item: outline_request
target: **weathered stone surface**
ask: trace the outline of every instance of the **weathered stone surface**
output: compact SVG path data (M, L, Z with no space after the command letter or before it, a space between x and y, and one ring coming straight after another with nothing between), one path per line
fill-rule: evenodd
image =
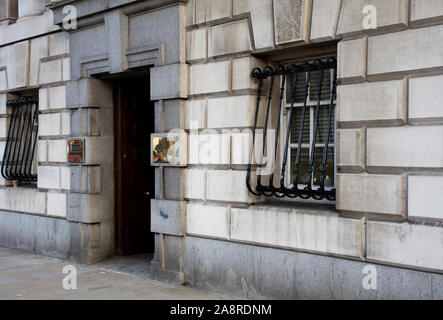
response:
M443 126L405 126L393 128L367 128L367 167L395 167L418 168L443 168Z
M7 136L7 127L8 129L7 123L7 119L5 118L0 118L0 138L6 138Z
M38 177L37 184L38 188L47 189L57 189L70 190L70 172L69 167L53 166L38 166L37 171Z
M71 70L71 75L73 80L77 80L89 77L91 72L95 69L99 72L109 72L109 65L107 57L107 49L105 41L97 41L97 39L103 39L106 37L104 24L90 27L80 31L81 32L75 32L70 34L70 53L72 69Z
M73 222L92 223L107 221L113 221L114 204L114 200L99 194L91 194L69 193L67 195L67 210L66 219ZM111 242L105 242L106 245L111 245ZM71 236L71 241L76 239Z
M441 106L441 101L443 101L443 90L440 89L443 87L443 76L439 75L435 76L412 78L409 81L409 120L413 122L439 121L443 120L443 109Z
M230 163L230 134L209 134L201 133L199 134L190 134L189 136L188 151L189 149L188 160L188 164L224 164L226 165Z
M367 42L367 38L365 37L357 40L341 41L338 44L338 79L358 80L363 81L366 77L366 64Z
M85 137L85 164L106 164L111 165L113 164L114 144L114 138L111 136L96 136L92 137Z
M54 59L56 60L51 60L42 62L40 63L39 84L44 84L58 82L63 80L62 65L63 62L62 59Z
M185 193L184 195L186 199L196 199L205 200L206 198L206 168L194 168L190 169L184 169L185 181Z
M243 57L245 58L233 59L232 62L232 90L254 89L258 89L258 81L251 77L251 72L253 68L257 67L262 68L265 66L265 61L261 60L254 57Z
M210 200L233 202L251 203L258 200L253 197L248 191L246 185L246 171L230 170L207 170L207 199ZM228 188L225 186L231 186Z
M371 213L402 216L406 216L406 178L402 175L349 174L337 174L337 194L336 207L338 211L350 212Z
M113 95L112 86L109 82L97 79L90 77L92 78L87 78L76 81L71 81L67 82L66 87L66 99L68 108L89 107L113 107Z
M443 276L440 274L432 274L431 277L431 288L432 286L431 295L433 300L442 300L443 298Z
M164 254L165 269L170 271L179 272L181 271L182 257L182 243L183 237L171 235L167 235L163 235L164 239Z
M150 70L151 82L151 100L186 98L187 96L187 72L188 68L186 64L175 64L173 65L162 66L151 68Z
M282 250L209 239L186 237L184 241L184 264L185 280L196 286L207 288L219 287L223 291L253 299L264 299L268 298L285 299L331 299L333 290L332 277L332 258ZM205 263L198 262L196 261L205 261Z
M166 167L163 169L164 173L164 177L163 181L164 187L164 199L171 200L183 200L184 194L184 186L185 188L184 175L182 168Z
M156 65L162 64L162 59L165 66L166 65L180 63L185 63L185 35L184 24L186 7L179 5L172 5L135 15L129 16L129 26L128 45L129 49L134 48L142 48L148 45L152 45L159 46L156 55ZM148 60L144 65L147 66L153 62ZM161 48L163 42L164 49Z
M21 19L15 23L7 26L3 27L2 31L0 35L0 46L18 41L35 37L55 31L61 30L58 26L54 25L53 15L52 11L47 11L42 15L36 16L25 19Z
M106 41L110 72L115 73L121 72L127 70L128 66L128 58L125 52L128 48L129 22L129 17L118 10L115 10L104 13Z
M430 279L433 274L405 269L360 262L341 259L334 259L333 265L334 265L333 275L334 281L334 298L342 300L405 300L410 299L429 300L431 296L431 288ZM364 289L363 282L368 275L368 271L364 272L366 267L371 272L376 272L376 289Z
M0 94L0 114L6 114L7 110L6 104L7 100L7 94Z
M436 219L443 220L443 199L441 196L441 192L443 189L443 176L410 175L408 178L408 216L412 217Z
M38 140L38 149L39 161L48 162L67 162L67 141L63 139L64 140Z
M431 23L435 21L440 21L443 17L443 2L438 0L411 0L411 8L410 17L411 23L415 25L420 24L427 22Z
M101 120L100 114L104 114L109 108L96 108L84 107L86 108L73 109L71 115L71 124L70 124L72 136L96 136L100 134L100 127L104 128L105 124ZM112 109L107 112L112 113ZM102 134L106 131L102 130Z
M57 218L9 212L0 211L0 246L19 249L34 252L38 254L48 255L64 259L67 259L70 246L69 234L69 222L63 219Z
M193 203L188 203L186 211L186 234L193 235L212 237L216 238L229 239L230 233L230 208L227 206L216 206L207 204Z
M231 90L231 61L221 61L219 62L214 62L205 64L193 65L188 69L190 74L189 79L189 94L193 95L220 92L227 92Z
M69 34L66 32L57 32L59 33L54 33L49 35L49 56L53 56L69 54Z
M195 23L198 24L215 20L226 19L230 17L232 13L232 1L228 0L195 0Z
M0 162L3 161L3 158L6 145L6 141L0 141Z
M17 5L18 0L4 0L0 1L0 26L2 26L14 23L17 20L18 16L18 3Z
M199 28L186 33L187 41L187 59L188 61L203 59L207 58L207 28Z
M441 275L370 263L306 253L218 240L193 237L189 236L184 239L183 263L185 275L185 280L193 285L209 289L216 287L226 292L254 299L355 299L371 300L376 299L439 299L443 290L443 283ZM377 273L377 289L365 289L362 282L368 273L363 273L365 266L373 266Z
M275 46L274 45L274 28L273 19L272 0L233 0L233 16L246 13L249 13L251 22L255 49L263 49Z
M41 73L40 67L41 59L48 57L49 51L48 36L40 36L42 37L35 38L30 40L30 60L29 79L29 83L31 86L39 84L40 73Z
M309 210L297 209L291 210L280 208L255 207L248 209L231 208L231 239L264 245L277 246L302 250L354 257L364 259L364 220L340 218L330 210ZM345 239L338 235L346 233Z
M185 129L200 129L206 127L206 117L207 103L207 99L200 100L189 100L186 102L185 121Z
M208 28L208 56L211 57L248 51L252 51L252 46L250 37L250 33L248 20L241 20Z
M39 136L53 136L70 135L70 113L64 112L66 113L59 113L39 114Z
M249 163L249 156L252 140L252 131L247 130L249 131L245 132L231 132L231 165L244 165ZM254 146L255 152L254 154L260 154L262 144L260 136L263 136L257 134ZM253 157L253 163L255 163L255 159Z
M163 100L163 112L164 132L168 132L172 130L183 128L185 119L184 118L185 106L186 102L181 99L175 99L171 100Z
M443 270L443 252L441 249L443 246L443 228L436 226L419 225L404 223L399 224L386 222L367 221L367 260L418 268L422 268L430 270Z
M56 109L61 109L66 108L66 86L62 85L64 86L59 86L39 89L39 110Z
M208 99L207 116L207 128L237 128L252 127L254 119L255 111L256 97L252 96L234 96L230 97L227 97Z
M60 193L48 192L47 197L47 214L49 215L62 217L66 217L66 200L67 196L66 193Z
M27 189L7 188L5 189L0 189L0 209L14 211L19 212L23 212L39 214L46 214L46 192L40 192L35 189Z
M313 0L312 16L311 25L311 30L310 37L311 41L319 41L332 40L335 36L340 8L341 0Z
M443 31L443 26L435 26L431 27L409 30L377 36L369 37L368 44L368 63L367 68L368 76L377 76L382 74L412 71L422 69L439 67L443 66L443 47L435 44L435 39L440 38Z
M45 0L22 0L18 1L18 14L19 18L22 18L30 16L34 16L39 15L45 11Z
M19 88L28 86L29 80L29 72L28 74L29 66L29 52L30 54L29 45L29 41L26 41L14 44L15 69L15 87Z
M338 143L337 152L337 165L341 167L346 167L358 170L364 170L365 166L366 156L366 150L365 146L366 140L366 133L365 128L360 128L358 129L339 129L336 134Z
M340 86L338 87L337 114L337 120L340 122L356 122L367 121L385 123L402 123L406 122L407 116L407 80L394 80L396 81L374 82L368 82L360 84Z
M175 235L183 235L185 231L186 202L182 201L163 200L151 199L151 232L170 234Z
M48 88L48 96L49 100L48 105L50 109L61 109L66 108L66 86L62 85L64 86L60 86L52 87Z
M376 10L376 29L392 29L404 27L408 24L408 12L409 2L406 0L393 0L389 1L379 0L342 0L340 14L337 31L337 35L347 35L367 31L363 24L364 19L370 13L364 13L363 10L365 6L372 5Z
M70 192L77 193L101 193L101 170L100 166L90 166L82 165L80 166L70 166Z

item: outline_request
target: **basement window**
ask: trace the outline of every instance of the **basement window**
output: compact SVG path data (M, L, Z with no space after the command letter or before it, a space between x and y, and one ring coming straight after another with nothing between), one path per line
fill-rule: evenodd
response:
M31 96L25 96L16 100L8 100L7 107L11 108L9 123L7 131L7 139L3 156L1 168L1 174L6 180L19 182L23 184L35 183L37 181L36 166L36 162L34 159L36 146L38 127L38 98Z
M336 190L335 185L336 166L335 161L335 139L336 71L336 59L332 57L323 59L305 61L286 65L279 65L274 68L268 66L262 69L256 68L252 71L252 76L258 80L259 92L257 100L252 142L250 149L247 179L246 183L249 191L253 194L281 198L292 198L335 201ZM256 181L252 181L251 169L253 163L257 163L257 170ZM263 119L263 128L258 127L259 119Z

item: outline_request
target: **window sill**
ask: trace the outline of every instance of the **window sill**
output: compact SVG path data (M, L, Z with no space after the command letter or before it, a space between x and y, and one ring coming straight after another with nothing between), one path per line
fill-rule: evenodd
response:
M315 202L317 203L307 201L303 202L298 202L294 200L289 200L270 200L266 202L252 205L248 208L253 209L260 209L267 210L275 208L277 210L284 210L316 214L336 214L340 213L336 209L335 202L321 203L323 202Z

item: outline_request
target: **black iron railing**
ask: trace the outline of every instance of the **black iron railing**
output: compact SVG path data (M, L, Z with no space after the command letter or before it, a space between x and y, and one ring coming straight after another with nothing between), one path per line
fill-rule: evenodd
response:
M7 103L12 109L8 132L7 140L4 152L1 169L1 174L6 180L25 181L37 181L37 175L32 173L33 160L37 138L38 124L38 99L35 97L27 97L21 99L8 101Z
M334 133L334 110L337 78L336 73L337 65L335 57L321 60L317 60L311 63L307 62L287 65L279 65L274 69L268 66L262 69L254 68L251 74L258 82L258 92L252 137L252 142L250 148L246 182L248 190L255 195L274 196L280 198L284 197L323 200L321 199L335 200L336 188L325 188L325 182L327 163L327 159L330 135ZM257 179L254 189L251 185L251 171L255 149L258 118L260 113L264 111L264 123L261 147L258 164L260 166L265 153L267 135L269 126L273 87L279 79L281 84L278 108L275 125L272 129L275 130L273 150L273 157L266 157L270 159L277 159L278 145L281 133L284 142L280 166L280 181L276 181L276 164L272 164L268 183L262 183L262 176L258 170ZM317 102L314 108L313 133L309 157L307 177L305 182L300 182L300 155L302 148L305 120L309 115L308 96L311 84L311 75L314 71L321 74L316 88L311 88L317 91ZM325 72L331 72L331 86L328 85L329 92L329 99L326 130L321 158L321 163L319 185L314 187L311 179L313 174L315 153L317 148L319 115L321 101L325 94L323 93ZM285 179L291 130L298 130L297 146L291 186L285 186ZM301 74L305 74L303 103L299 125L292 128L296 92L299 87L298 83ZM290 81L290 107L288 113L286 132L281 132L281 117L283 105L285 84ZM265 110L260 110L260 103L265 80L268 86L267 101Z

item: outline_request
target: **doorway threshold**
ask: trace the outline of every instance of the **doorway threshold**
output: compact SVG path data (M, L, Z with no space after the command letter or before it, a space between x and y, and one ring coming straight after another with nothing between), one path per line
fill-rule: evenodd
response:
M152 278L151 269L151 261L153 258L153 253L145 253L147 254L142 254L127 256L115 256L104 261L94 264L94 266L105 270L130 274L138 276L145 278L150 279Z

